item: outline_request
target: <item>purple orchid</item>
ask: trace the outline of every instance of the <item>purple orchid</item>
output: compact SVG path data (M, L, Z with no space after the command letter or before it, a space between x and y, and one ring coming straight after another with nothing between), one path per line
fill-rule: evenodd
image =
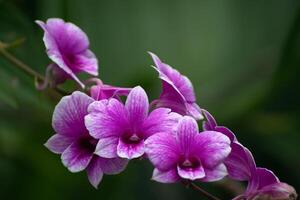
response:
M38 20L36 22L44 31L44 35L43 39L46 47L47 53L49 57L54 63L49 65L49 68L52 68L52 73L54 80L55 84L63 83L66 79L71 78L78 82L83 88L84 85L78 78L75 74L81 72L85 72L95 76L99 75L98 74L98 63L97 59L93 53L89 49L89 41L87 35L78 27L72 23L68 22L65 22L61 19L55 18L48 19L46 23Z
M85 118L85 124L91 135L99 140L95 153L101 157L110 158L121 157L131 159L139 157L144 154L144 140L155 133L165 131L171 131L173 127L181 116L179 114L171 112L171 110L166 108L159 108L154 110L148 114L149 104L147 95L141 87L137 86L131 90L127 98L125 105L118 100L114 98L106 100L96 101L89 106L88 110L89 114Z
M291 186L285 183L280 182L273 172L265 168L261 168L257 167L253 157L250 151L245 147L238 143L234 143L230 146L232 147L232 152L225 161L226 165L230 178L237 180L244 181L248 181L248 185L246 190L244 194L238 196L233 200L259 200L257 199L266 200L270 199L277 200L285 200L296 199L297 195L295 189Z
M186 76L184 76L170 66L164 63L154 54L150 53L155 64L155 69L159 72L159 77L162 81L162 92L158 100L156 100L156 107L165 107L169 108L173 111L178 113L182 115L189 115L193 117L197 120L203 119L203 115L202 115L200 107L196 103L196 98L192 83Z
M152 163L155 167L152 179L164 183L170 183L179 181L180 179L197 180L208 182L220 180L228 174L225 166L223 163L224 159L228 156L231 150L229 138L223 134L215 131L206 131L199 133L198 130L198 126L196 120L189 116L185 116L178 123L177 129L174 133L162 132L156 134L148 138L145 143L146 149L146 153Z
M87 113L88 106L94 101L92 98L81 92L74 92L72 95L63 97L55 108L52 121L52 126L56 133L46 142L45 146L54 153L61 154L62 163L72 172L78 172L86 169L89 180L96 189L102 178L103 174L117 174L124 170L128 161L125 159L117 158L107 159L94 154L94 153L98 140L91 136L85 126L84 122L84 118Z

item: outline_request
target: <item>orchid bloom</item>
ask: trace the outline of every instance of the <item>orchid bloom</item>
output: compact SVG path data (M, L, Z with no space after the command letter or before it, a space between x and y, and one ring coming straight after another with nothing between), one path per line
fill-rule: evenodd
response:
M98 76L98 61L93 52L89 50L89 41L87 35L78 27L72 23L68 22L64 22L62 19L54 18L49 18L46 23L38 20L35 22L44 30L44 35L43 40L46 47L47 53L49 58L54 62L48 66L51 67L54 84L59 84L63 82L67 79L74 79L82 88L84 85L78 78L76 74L80 72L85 72L90 74L94 76Z
M179 114L171 112L171 109L163 108L154 109L152 112L148 113L149 105L147 94L145 92L139 85L131 90L128 96L125 104L114 98L107 99L93 102L88 108L88 114L85 118L85 124L91 135L99 140L96 149L95 154L107 158L113 158L118 157L130 159L137 158L144 154L144 141L150 136L158 132L167 131L172 131L172 129L181 116Z
M277 200L293 200L297 198L296 190L291 186L285 183L280 182L273 172L265 168L256 167L256 164L252 155L250 151L239 143L233 143L231 147L232 147L232 151L226 160L226 165L230 178L237 180L244 181L248 181L248 185L246 190L244 194L238 196L233 200L270 200L268 199Z
M124 170L128 161L125 159L117 158L107 159L94 154L94 153L98 140L91 136L85 126L84 122L84 118L87 113L88 106L94 101L92 98L81 92L74 92L73 94L62 98L55 108L52 121L52 126L56 133L46 142L45 146L54 153L61 154L62 163L72 172L78 172L86 169L89 181L96 189L102 178L103 174L117 174Z
M175 133L162 132L155 134L147 139L145 143L146 145L146 153L149 159L155 167L152 179L159 182L168 183L176 182L182 179L205 181L207 182L220 180L228 174L225 166L223 163L224 159L228 156L231 150L229 138L223 134L215 131L206 131L199 133L198 130L198 126L196 120L188 116L184 116L179 122Z
M174 112L176 112L182 115L189 115L193 117L197 120L203 119L203 116L199 107L196 102L196 98L192 83L186 76L184 76L170 66L164 63L154 54L150 53L155 64L154 70L155 68L159 74L159 77L162 81L162 92L159 98L156 102L156 107L165 107L169 108Z

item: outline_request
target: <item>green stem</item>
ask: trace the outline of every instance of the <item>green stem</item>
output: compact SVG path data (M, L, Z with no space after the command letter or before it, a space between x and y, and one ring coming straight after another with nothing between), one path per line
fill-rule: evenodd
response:
M199 192L204 196L208 198L206 199L213 200L221 200L217 197L216 197L203 189L199 186L192 182L188 181L189 182L183 181L183 183L188 189L189 187Z
M5 44L0 41L0 55L1 55L15 66L22 70L23 71L28 75L35 78L40 81L45 81L45 77L39 73L35 71L27 65L23 63L23 62L18 59L13 55L6 50L6 46L7 47L9 46ZM69 94L63 90L59 88L55 87L56 88L53 88L56 92L64 96L64 95Z

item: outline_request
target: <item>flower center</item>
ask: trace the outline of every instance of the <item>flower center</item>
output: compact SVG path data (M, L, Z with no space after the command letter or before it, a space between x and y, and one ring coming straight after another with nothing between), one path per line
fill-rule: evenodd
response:
M82 147L84 149L89 151L90 152L94 152L95 149L97 144L98 140L93 138L89 136L85 136L81 138L80 137L79 144L80 142L80 147Z
M185 169L193 169L198 168L201 164L199 160L197 158L193 157L182 157L179 162L179 164L180 168Z
M123 141L124 142L128 144L137 144L143 139L137 134L132 134L128 132L125 132L121 138Z

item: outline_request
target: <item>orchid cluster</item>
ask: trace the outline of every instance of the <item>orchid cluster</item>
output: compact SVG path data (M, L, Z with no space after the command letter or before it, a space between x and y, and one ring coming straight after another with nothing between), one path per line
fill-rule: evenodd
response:
M265 168L257 167L250 151L240 143L234 133L226 127L218 125L211 114L197 105L195 93L192 84L188 78L167 64L163 62L154 54L150 53L154 63L153 68L157 71L162 84L162 91L159 97L149 103L148 95L143 88L139 86L131 88L118 87L105 84L99 79L92 78L84 82L77 77L78 73L83 72L94 76L98 76L98 60L89 48L89 41L87 36L80 28L73 24L60 19L52 18L45 23L41 21L36 22L44 31L43 38L47 53L52 62L47 69L47 86L54 87L68 79L76 81L83 89L62 98L56 106L53 115L52 124L55 134L44 144L52 153L60 154L63 165L71 172L78 172L86 170L89 182L97 188L104 174L118 174L124 170L130 160L138 158L148 159L153 164L154 168L152 179L162 183L173 183L183 181L193 182L191 181L209 182L218 181L226 177L239 181L247 181L248 185L245 193L233 198L250 200L263 199L296 199L297 194L293 187L279 181L272 171ZM96 82L93 86L88 88L83 84L89 82ZM126 97L126 101L122 102L121 96ZM197 126L202 123L202 128Z

